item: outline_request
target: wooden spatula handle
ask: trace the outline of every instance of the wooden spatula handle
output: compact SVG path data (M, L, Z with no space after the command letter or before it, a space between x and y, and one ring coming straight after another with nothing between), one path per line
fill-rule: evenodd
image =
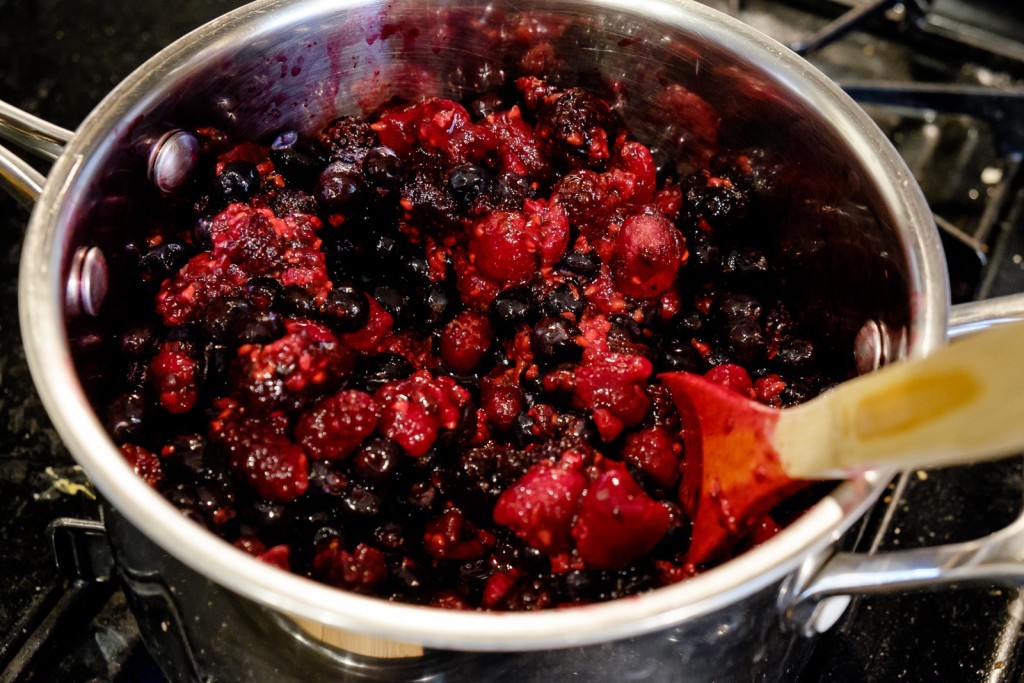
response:
M886 367L838 386L834 391L793 410L781 413L773 441L788 473L798 477L818 477L865 469L873 465L892 464L904 467L938 466L1009 455L1024 450L1024 322L986 331L937 351L925 359Z

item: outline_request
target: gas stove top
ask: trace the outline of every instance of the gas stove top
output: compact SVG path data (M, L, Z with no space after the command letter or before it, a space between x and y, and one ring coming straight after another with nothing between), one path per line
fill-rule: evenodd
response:
M859 101L894 142L924 190L942 233L956 302L1024 291L1024 41L1024 17L1015 0L720 0L709 4L736 16L803 53ZM46 527L59 518L97 519L98 507L41 408L25 364L17 322L17 269L27 212L6 196L0 196L0 447L0 541L4 547L0 567L0 681L166 681L147 652L120 590L114 582L84 582L57 570ZM1009 681L1024 677L1024 649L1020 645L1024 600L1019 591L1000 587L856 598L838 624L816 642L800 681ZM8 56L0 77L0 98L72 129L103 95L143 60L186 31L242 3L225 0L157 4L86 0L70 5L53 1L1 0L0 53ZM1021 512L1024 486L1021 458L996 463L938 471L911 471L897 478L860 529L856 550L869 552L919 547L980 537L1009 523Z

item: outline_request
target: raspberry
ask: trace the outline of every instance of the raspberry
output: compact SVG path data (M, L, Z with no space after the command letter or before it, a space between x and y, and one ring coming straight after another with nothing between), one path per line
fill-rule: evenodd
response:
M122 455L135 472L140 476L151 486L158 489L165 481L162 465L159 457L143 447L131 444L122 444L121 449Z
M502 374L496 378L488 377L481 382L480 399L480 407L489 424L503 430L509 429L513 424L517 415L522 411L524 398L521 388Z
M589 486L579 506L579 514L572 530L579 556L588 569L618 569L629 565L650 551L667 531L671 515L665 505L651 499L632 478L620 463L603 472Z
M511 109L489 115L481 125L484 129L488 130L497 142L499 168L502 172L511 173L535 179L543 179L549 172L547 160L539 151L532 129L523 121L519 107L512 107Z
M391 331L393 326L393 318L374 298L367 296L369 310L367 323L361 330L341 335L341 339L346 346L364 354L376 351Z
M551 555L570 551L572 544L572 524L588 481L582 471L582 457L571 452L562 456L558 463L547 461L536 464L499 498L493 514L495 522L511 529L530 546Z
M226 256L216 259L206 252L192 258L178 273L175 277L164 282L157 297L157 311L166 325L175 326L194 321L212 300L233 296L236 292L248 279L247 275L239 266L232 264Z
M284 544L280 544L272 547L257 555L257 559L286 571L291 571L290 560L290 547Z
M397 443L412 457L422 457L430 450L441 429L454 430L458 426L462 413L462 408L469 399L469 393L447 377L434 377L426 369L415 373L407 379L385 385L375 393L375 398L381 407L381 416L378 428L383 434Z
M637 142L623 142L615 151L611 159L610 164L613 169L620 169L632 175L633 182L630 203L637 206L643 205L651 202L654 198L657 187L656 168L651 152L646 146Z
M613 353L604 355L598 359L587 359L577 370L574 390L576 401L580 406L590 409L596 426L603 440L607 442L616 438L624 428L637 424L642 420L650 404L643 387L653 369L650 361L643 357Z
M313 408L299 418L295 431L296 439L310 457L322 460L339 460L345 458L361 444L375 429L379 415L377 406L371 395L357 390L347 390L318 401Z
M459 104L449 100L431 98L425 101L385 115L370 127L379 135L381 143L402 156L408 155L416 145L429 154L439 155L453 166L480 159L495 146L495 139L489 131L473 124L468 111Z
M331 331L319 324L299 319L290 319L285 322L286 335L270 344L243 346L240 351L242 361L240 391L248 405L273 410L279 409L294 410L300 408L318 395L325 393L338 385L350 372L353 366L353 353L340 343Z
M728 363L724 363L714 367L704 375L709 380L723 385L751 399L756 397L753 384L748 372L742 367L738 365Z
M660 486L667 489L673 486L680 477L679 464L682 451L682 446L678 439L672 437L668 431L660 428L650 428L631 433L627 437L622 451L624 459L638 467L641 471Z
M184 345L180 342L163 343L150 365L152 383L158 394L160 405L171 414L181 414L189 412L195 405L198 394L198 364L185 350Z
M365 544L358 544L352 552L346 551L337 537L331 537L319 544L313 561L313 571L315 576L332 585L359 593L370 593L387 575L387 568L384 555L380 550Z
M481 274L498 283L518 284L526 281L534 272L536 268L535 245L529 244L526 217L520 212L497 211L488 214L478 221L471 231L469 245L469 257Z
M288 418L278 412L270 415L251 416L235 402L229 399L222 399L216 403L221 412L211 424L210 439L221 446L233 471L257 492L259 496L268 501L288 502L305 493L308 486L308 460L302 449L288 439Z
M478 365L490 346L493 338L493 332L487 316L469 311L464 311L455 317L442 331L440 341L440 355L446 367L455 372L464 374L472 372Z
M680 266L684 250L683 238L677 229L656 209L650 207L642 213L631 216L624 221L615 241L615 256L612 263L616 283L625 295L644 299L656 297L672 286Z
M487 550L495 545L495 539L492 534L478 529L466 521L462 512L455 508L448 508L440 517L426 524L425 541L425 549L432 556L438 559L445 559L467 561L483 557Z

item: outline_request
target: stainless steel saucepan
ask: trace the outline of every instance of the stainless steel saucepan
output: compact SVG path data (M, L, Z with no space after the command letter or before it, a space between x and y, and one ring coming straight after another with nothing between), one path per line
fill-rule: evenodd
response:
M124 246L160 191L173 191L195 160L188 130L207 124L253 139L286 127L313 131L335 115L367 112L392 98L440 94L457 99L493 84L494 73L540 72L564 84L613 86L619 112L638 138L656 147L659 163L686 166L696 143L684 120L665 120L665 92L680 86L706 100L720 115L719 143L733 149L761 148L788 171L783 240L789 269L807 291L798 312L835 344L849 349L851 366L865 372L882 363L927 354L954 333L1020 315L1024 302L1016 298L950 309L944 257L929 209L907 168L871 120L831 82L790 51L734 20L686 0L389 0L261 0L210 23L164 49L115 88L72 135L5 106L0 111L4 137L30 151L59 156L46 180L4 149L0 161L4 183L34 208L25 242L20 281L21 320L28 361L44 405L68 447L114 510L107 524L129 591L157 583L177 627L215 643L187 654L198 672L262 662L288 681L321 666L354 666L343 650L313 642L308 633L334 629L446 651L539 653L566 647L557 661L600 674L600 661L610 653L662 652L675 679L720 680L782 676L796 635L829 628L852 593L977 580L1024 583L1021 523L974 543L872 557L841 554L845 533L874 502L893 473L871 471L842 484L772 540L691 580L631 598L577 608L514 614L468 613L397 604L344 592L263 564L186 519L128 467L87 400L84 384L103 381L103 368L82 360L110 327L103 301L133 285L123 274ZM291 665L297 643L324 649L322 654ZM159 651L167 621L148 634ZM403 661L427 655L415 649L394 655Z

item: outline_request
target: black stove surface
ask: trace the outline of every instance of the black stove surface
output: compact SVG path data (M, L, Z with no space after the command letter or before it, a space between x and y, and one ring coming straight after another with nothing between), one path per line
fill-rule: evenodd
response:
M1024 146L1024 52L1024 17L1015 0L868 2L852 0L725 0L712 3L786 43L815 47L821 30L853 7L886 6L836 42L810 51L809 58L829 75L850 88L896 144L923 187L942 229L956 301L1024 291L1024 174L1019 172ZM99 506L79 484L84 481L44 414L25 365L17 317L17 269L28 212L0 194L0 453L0 667L0 681L165 681L145 649L123 596L114 583L78 583L58 573L47 538L46 527L57 517L96 519ZM111 88L158 49L194 27L242 3L225 0L144 3L119 0L0 0L1 99L72 129ZM1024 599L1016 589L975 588L856 599L837 626L820 638L800 681L1010 681L1024 678L1022 635ZM858 550L894 550L976 538L1007 524L1021 512L1024 483L1020 458L987 465L906 474L897 479L863 526ZM927 84L981 86L1017 96L983 103L953 92L909 96L899 86L908 81Z

